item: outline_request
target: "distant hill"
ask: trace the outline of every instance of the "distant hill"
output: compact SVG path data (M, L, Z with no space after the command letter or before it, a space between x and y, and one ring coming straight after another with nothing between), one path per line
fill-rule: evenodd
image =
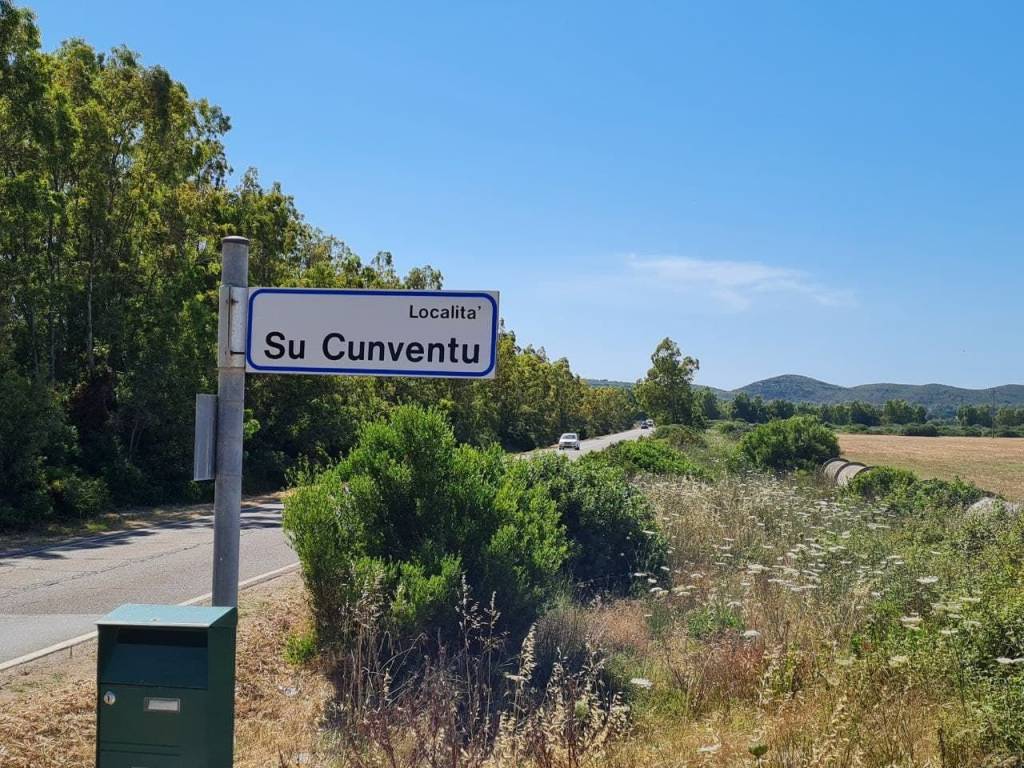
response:
M741 391L751 396L760 396L766 400L778 399L817 404L848 402L854 399L880 406L889 399L902 399L914 404L924 405L931 416L952 417L960 405L1024 406L1024 385L1006 385L985 389L968 389L939 384L912 385L906 384L880 383L843 387L800 375L783 375L755 382L730 392L730 397Z
M631 389L635 384L635 382L628 382L604 379L585 379L587 384L594 387L609 387L625 389ZM734 393L729 391L702 385L695 385L695 389L709 389L716 394L719 398L728 399L732 397Z
M832 404L858 400L880 406L890 399L901 399L914 404L924 405L932 417L951 418L961 405L1024 406L1024 385L1012 384L983 389L970 389L938 384L915 385L888 383L865 384L852 387L844 387L804 376L790 374L760 380L731 391L709 387L719 398L730 399L741 391L753 397L759 396L766 400L784 400L816 404ZM587 380L593 386L631 387L633 383L607 380Z
M586 383L593 387L608 387L622 389L631 389L635 382L627 382L603 379L585 379Z

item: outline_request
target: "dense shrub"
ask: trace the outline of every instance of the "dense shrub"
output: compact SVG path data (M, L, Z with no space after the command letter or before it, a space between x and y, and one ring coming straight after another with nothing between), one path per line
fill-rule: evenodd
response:
M914 423L904 425L900 431L903 436L919 436L934 437L939 435L939 429L935 424L927 423Z
M985 492L972 483L958 478L952 481L936 479L921 480L911 471L892 467L882 466L857 474L845 488L843 493L882 504L896 511L907 513L935 509L962 509L985 496Z
M871 501L880 501L898 494L906 493L908 489L918 482L917 476L909 470L886 466L879 466L860 473L851 480L845 487L845 493Z
M561 456L546 454L531 459L513 462L509 472L528 486L543 485L554 502L570 542L568 573L575 585L589 591L611 590L626 592L635 581L631 575L636 572L660 573L666 558L666 545L656 523L655 515L646 497L626 480L621 469L594 461L571 461Z
M650 439L642 439L634 441L623 441L615 444L602 451L589 454L582 460L584 464L598 464L620 468L628 476L633 476L643 473L663 475L682 475L694 477L704 477L705 473L680 451L663 441Z
M704 446L706 442L702 431L686 425L670 424L657 427L654 434L655 439L665 440L672 447L682 450L687 448Z
M758 426L742 438L740 444L741 453L755 466L774 470L813 469L829 458L838 455L839 449L835 433L814 416L797 416L787 419L774 421Z
M16 371L4 355L0 355L0 527L24 527L47 517L54 511L48 490L45 466L48 459L63 459L67 444L73 440L73 432L66 426L61 409L51 390L36 384ZM1 336L0 343L6 343Z
M65 477L51 481L50 490L53 501L55 513L65 518L86 518L98 515L107 510L111 503L111 495L103 478L91 478L76 474L70 474Z
M715 423L714 428L722 434L728 437L738 438L752 430L755 426L749 422L738 420L723 420Z
M300 559L313 607L318 637L327 643L344 635L355 606L364 594L377 591L384 595L383 618L400 636L433 631L450 635L463 578L473 597L485 601L493 594L507 628L521 628L534 619L544 601L553 593L570 549L555 505L543 486L529 486L524 473L506 472L503 454L497 449L484 450L457 445L451 429L440 412L404 405L392 411L387 421L365 425L348 458L297 490L286 500L284 526Z

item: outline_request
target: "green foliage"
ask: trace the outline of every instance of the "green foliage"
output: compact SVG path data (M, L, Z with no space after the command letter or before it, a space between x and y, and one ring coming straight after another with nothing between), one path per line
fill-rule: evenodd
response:
M391 412L387 421L366 424L348 457L286 500L284 526L302 562L304 576L312 598L319 637L328 642L344 633L354 607L364 594L378 588L386 597L386 617L396 631L406 636L425 631L452 632L456 596L464 579L473 596L485 600L493 593L507 626L519 628L530 622L555 588L570 549L555 504L542 486L529 486L522 473L507 472L501 452L457 445L451 428L440 412L402 405Z
M723 435L732 438L738 438L755 428L749 423L744 421L734 420L725 420L717 422L713 425L715 430Z
M679 450L684 450L695 447L703 447L706 443L703 432L686 425L671 424L657 426L654 433L654 439L663 440L673 447Z
M58 402L52 391L31 381L20 373L0 353L0 527L22 527L53 512L53 502L48 492L46 467L47 459L63 459L73 435L66 425Z
M751 423L764 423L770 419L766 404L760 396L753 398L741 391L735 396L730 404L729 411L731 419Z
M957 409L956 417L959 423L964 426L971 426L992 427L995 422L996 415L992 406L986 405L964 405Z
M904 400L887 400L882 408L881 421L885 424L920 424L926 421L926 408L922 405L912 405Z
M142 66L139 55L124 47L101 53L77 38L44 53L32 13L0 1L0 295L1 403L29 436L15 441L0 427L0 526L36 524L52 513L79 515L106 504L97 478L103 478L113 504L150 503L191 496L192 413L195 393L214 390L219 263L216 245L221 235L243 234L250 238L249 281L251 285L439 289L442 275L428 265L411 268L403 278L388 251L363 260L339 239L310 226L280 184L263 184L256 170L246 170L233 188L226 185L229 166L223 142L231 122L216 105L194 97L163 68ZM399 403L432 404L445 414L460 442L524 449L550 444L563 431L599 434L628 426L637 411L629 391L587 387L564 360L549 360L543 350L518 346L512 333L500 335L498 373L493 381L343 379L338 377L256 376L247 385L246 482L250 488L278 487L294 466L329 466L353 446L362 423L378 419Z
M108 509L111 501L110 493L105 481L101 478L89 478L74 473L65 477L53 480L50 485L50 489L55 511L59 516L69 518L87 518L96 516Z
M652 367L648 371L646 377L635 385L634 393L641 410L658 422L681 424L703 424L702 411L695 406L692 384L693 377L699 366L699 361L689 356L683 357L678 345L668 337L660 342L651 356Z
M985 492L973 484L958 478L952 481L933 479L921 480L914 473L903 469L883 466L873 468L854 477L842 491L846 494L882 504L895 511L902 513L917 513L935 509L954 509L961 510L985 496Z
M583 391L581 414L585 427L582 431L589 436L608 434L625 430L631 427L638 411L631 390L618 387L586 387Z
M753 397L758 395L766 400L786 400L796 404L808 404L816 407L828 405L846 404L858 400L879 408L884 407L884 403L891 400L900 400L925 408L930 419L945 419L954 418L959 407L963 405L1017 408L1024 406L1024 385L1014 384L984 389L967 389L938 384L914 385L888 384L866 384L853 387L842 387L803 376L783 375L750 384L736 391ZM831 423L844 423L830 418L823 414L819 414L824 421Z
M721 418L723 414L723 405L713 390L706 388L699 388L694 395L696 409L704 421L712 421Z
M318 644L315 631L308 631L292 633L287 637L283 654L286 661L293 666L300 666L311 662L316 656Z
M770 419L784 419L792 417L796 412L796 406L791 402L784 400L773 400L767 404L767 412Z
M731 608L715 604L707 604L688 613L686 618L688 634L697 639L706 639L730 631L738 631L744 628L742 617L737 612Z
M934 437L939 435L939 430L936 425L929 423L913 423L904 425L900 432L904 436L917 436Z
M995 425L1006 428L1024 426L1024 407L1003 407L998 409L995 419Z
M636 572L658 573L665 564L666 545L657 525L653 509L643 494L626 481L621 470L598 461L570 461L563 456L544 454L527 460L515 461L508 472L527 487L543 487L553 501L571 546L567 569L569 580L587 591L610 591L623 593L629 590L634 582L632 574Z
M788 419L771 422L758 426L741 438L739 451L755 466L775 470L814 469L827 459L838 455L839 449L834 432L813 416L795 416Z
M633 441L624 441L616 443L601 451L588 454L581 459L582 464L599 464L618 468L630 477L643 473L662 475L681 475L699 478L706 478L704 471L688 459L686 455L665 441L647 438Z
M879 466L858 474L844 487L847 493L872 501L881 501L899 495L905 495L918 481L917 475L908 470L885 466Z

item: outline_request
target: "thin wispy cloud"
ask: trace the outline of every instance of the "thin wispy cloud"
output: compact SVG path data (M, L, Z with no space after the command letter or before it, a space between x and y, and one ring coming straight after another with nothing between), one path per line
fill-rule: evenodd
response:
M699 292L712 297L730 309L738 311L749 308L758 296L770 294L786 294L802 297L822 306L849 306L855 303L852 292L832 289L818 282L806 272L755 261L712 260L678 256L656 256L644 257L632 255L626 261L635 274L654 279L659 285L689 292Z

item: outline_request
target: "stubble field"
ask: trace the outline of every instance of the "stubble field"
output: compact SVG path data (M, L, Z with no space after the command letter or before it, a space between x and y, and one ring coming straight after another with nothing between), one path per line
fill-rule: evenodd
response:
M887 465L909 469L924 478L952 479L957 476L973 482L981 488L1000 493L1012 500L1024 500L1024 438L940 437L921 437L878 435L840 434L839 441L843 457L873 465Z

